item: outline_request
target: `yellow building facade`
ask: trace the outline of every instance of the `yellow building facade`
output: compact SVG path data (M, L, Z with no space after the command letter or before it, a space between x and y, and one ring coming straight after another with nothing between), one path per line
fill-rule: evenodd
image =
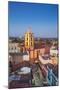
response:
M30 31L29 31L25 33L25 47L26 49L30 49L34 48L34 37L32 32Z
M28 32L25 33L25 47L27 51L28 49L29 53L29 57L30 61L34 62L38 57L38 51L40 50L36 49L35 50L34 43L34 35L33 34L29 29Z

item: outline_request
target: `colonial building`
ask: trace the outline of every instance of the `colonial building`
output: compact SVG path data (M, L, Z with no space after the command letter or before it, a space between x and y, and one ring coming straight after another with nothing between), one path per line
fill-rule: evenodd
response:
M14 64L18 64L22 62L23 62L23 54L22 53L18 53L14 52L15 53L9 53L9 61L10 61Z
M29 54L29 58L31 62L32 60L32 62L38 59L38 57L39 53L44 54L45 52L45 48L43 47L44 48L40 48L40 45L39 45L37 40L37 44L35 44L34 36L31 30L31 28L29 28L29 29L25 34L25 48L27 52L28 50Z
M18 45L20 44L15 42L10 42L9 45L9 53L13 53L16 52L16 53L20 52L20 47Z
M58 56L58 51L56 47L54 46L53 45L50 49L50 55Z

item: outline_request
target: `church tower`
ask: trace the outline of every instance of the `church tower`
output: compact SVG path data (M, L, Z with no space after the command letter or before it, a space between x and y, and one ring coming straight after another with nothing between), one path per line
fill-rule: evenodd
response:
M31 26L25 34L25 48L28 49L33 49L34 47L34 37L32 32L31 31Z

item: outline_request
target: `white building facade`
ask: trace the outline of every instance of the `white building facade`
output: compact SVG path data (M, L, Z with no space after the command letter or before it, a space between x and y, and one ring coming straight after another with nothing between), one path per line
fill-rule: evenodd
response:
M15 53L20 52L20 48L18 47L19 43L14 43L16 42L12 43L9 43L9 53L12 53L17 52Z

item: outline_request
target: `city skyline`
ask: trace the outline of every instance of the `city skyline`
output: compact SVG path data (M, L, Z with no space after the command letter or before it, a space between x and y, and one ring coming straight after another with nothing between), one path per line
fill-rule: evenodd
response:
M58 35L58 5L56 4L48 4L34 3L17 2L9 2L8 5L8 12L9 26L9 36L13 36L16 37L14 36L18 37L23 36L26 31L29 31L27 30L30 26L32 29L33 34L34 32L34 36L39 37L45 38L43 37L48 38L46 37L51 38L49 37L54 38L58 37L57 33Z

